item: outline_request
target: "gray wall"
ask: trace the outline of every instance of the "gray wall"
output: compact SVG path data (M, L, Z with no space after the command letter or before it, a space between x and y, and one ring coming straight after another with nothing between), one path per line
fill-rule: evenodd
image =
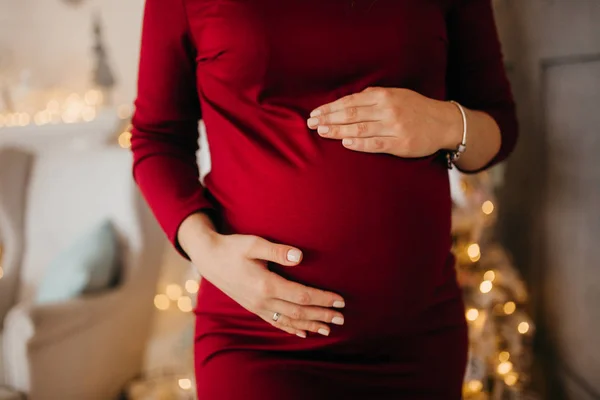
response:
M600 0L496 0L496 14L514 92L519 104L521 140L506 169L506 183L501 195L501 217L500 234L522 270L531 290L531 309L538 324L538 333L536 341L537 375L536 385L544 391L543 398L587 400L600 398L600 314Z

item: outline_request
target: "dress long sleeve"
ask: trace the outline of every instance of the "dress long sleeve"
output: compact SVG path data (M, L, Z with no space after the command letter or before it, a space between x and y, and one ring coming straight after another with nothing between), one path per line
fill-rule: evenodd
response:
M517 141L518 129L514 100L503 62L503 56L494 18L491 0L458 0L457 5L448 13L447 24L449 43L447 83L447 97L457 101L467 107L488 113L497 123L500 128L502 140L500 150L488 164L477 170L462 172L475 173L488 168L504 160L513 150Z
M204 196L204 188L200 185L196 154L198 147L198 125L201 114L196 84L194 50L190 38L183 4L179 1L147 0L144 14L138 84L138 95L135 103L136 109L132 122L131 148L134 156L133 175L145 198L169 239L183 256L187 257L177 242L177 230L185 218L196 211L214 210L213 204Z

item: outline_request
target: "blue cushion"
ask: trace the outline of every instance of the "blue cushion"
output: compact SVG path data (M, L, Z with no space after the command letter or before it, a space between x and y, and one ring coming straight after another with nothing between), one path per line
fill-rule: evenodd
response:
M119 273L119 248L117 234L111 222L107 220L96 226L80 238L68 248L62 251L58 256L48 267L37 291L36 303L47 303L63 301L75 298L85 293L100 291L110 288L115 282Z

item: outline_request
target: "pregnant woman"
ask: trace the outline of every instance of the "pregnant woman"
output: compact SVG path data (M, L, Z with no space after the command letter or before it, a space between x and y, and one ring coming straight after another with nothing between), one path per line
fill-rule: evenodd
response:
M460 399L467 354L467 332L462 301L455 275L450 233L451 205L448 170L452 165L467 173L483 170L503 160L516 144L517 128L513 98L505 73L490 0L146 0L138 89L132 141L135 179L170 240L181 255L191 260L202 275L196 313L195 364L198 396L200 400L399 399ZM201 186L196 160L199 120L205 120L212 167Z

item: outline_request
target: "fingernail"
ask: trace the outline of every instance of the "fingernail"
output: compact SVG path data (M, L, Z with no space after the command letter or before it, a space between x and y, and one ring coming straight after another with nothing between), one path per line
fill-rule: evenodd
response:
M323 328L322 328L318 330L318 333L322 335L327 336L329 335L329 331Z
M334 301L333 306L335 308L344 308L345 306L345 302L343 301Z
M344 138L342 141L343 145L348 146L353 144L353 140L349 138Z
M306 334L304 333L296 333L297 336L302 338L306 338Z
M295 249L290 249L287 253L287 260L291 262L298 262L300 261L301 253L299 250Z
M317 118L310 118L309 120L308 118L308 122L307 120L309 126L314 126L318 124L319 123L319 119Z
M317 109L318 110L315 110L310 113L310 117L316 117L321 115L322 114L321 110Z
M332 323L338 325L343 325L344 323L344 318L336 316L332 319Z
M319 134L327 134L330 130L331 129L327 126L318 126L317 130Z

